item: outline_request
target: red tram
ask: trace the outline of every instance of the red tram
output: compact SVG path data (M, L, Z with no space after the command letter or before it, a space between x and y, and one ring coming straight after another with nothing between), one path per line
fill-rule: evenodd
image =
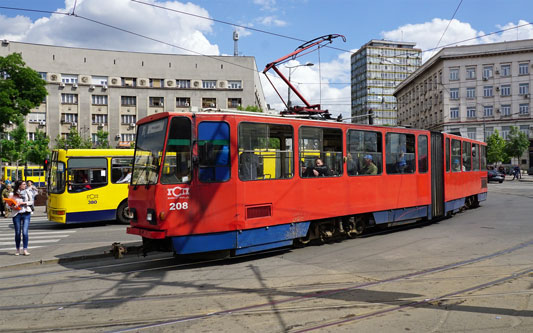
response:
M340 236L355 237L367 227L377 225L387 226L437 218L454 213L465 207L476 206L487 197L486 143L452 135L413 129L370 126L274 116L242 112L203 112L199 113L161 113L139 120L132 179L128 199L131 221L127 233L142 236L145 246L185 254L225 250L237 255L291 245L295 242L306 243L316 238L323 241Z

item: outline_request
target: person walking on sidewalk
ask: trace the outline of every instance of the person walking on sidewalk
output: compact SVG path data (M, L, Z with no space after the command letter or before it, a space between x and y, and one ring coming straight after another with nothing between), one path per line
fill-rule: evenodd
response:
M22 253L27 256L31 254L28 251L29 234L28 234L31 215L31 207L33 204L33 195L26 190L26 182L22 181L18 181L15 183L13 199L16 201L16 205L13 210L13 221L15 232L15 240L16 250L15 255L21 254L20 248L21 236L21 232L22 230L23 249Z
M521 177L521 171L519 166L517 164L513 169L513 179L512 179L513 181L516 177L516 179L520 179Z

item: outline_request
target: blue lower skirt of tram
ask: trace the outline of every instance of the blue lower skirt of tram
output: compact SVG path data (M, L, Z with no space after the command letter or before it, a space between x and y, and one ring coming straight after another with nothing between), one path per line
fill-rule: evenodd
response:
M310 222L295 223L272 226L245 230L224 232L209 234L204 234L172 237L173 248L176 254L187 254L225 250L235 250L235 255L239 255L292 245L294 239L306 236L309 228Z

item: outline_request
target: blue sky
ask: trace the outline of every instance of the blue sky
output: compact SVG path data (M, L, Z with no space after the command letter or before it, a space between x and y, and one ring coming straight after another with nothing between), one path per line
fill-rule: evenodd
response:
M333 46L346 50L354 51L371 39L390 39L416 42L418 47L424 50L435 47L442 36L441 46L502 29L527 24L521 28L470 41L469 44L533 38L533 27L528 24L528 13L533 13L533 0L509 0L505 1L481 0L387 0L362 1L266 0L199 0L190 2L139 0L212 18L303 40L308 40L331 33L346 35L346 44L337 39ZM126 0L77 0L77 14L152 37L204 54L233 54L232 26L178 14ZM47 14L0 9L0 38L47 44L108 49L120 49L144 52L184 53L183 51L106 28L74 17L60 16L52 18ZM303 67L293 72L293 79L303 94L312 102L321 102L335 114L341 112L348 116L350 103L349 84L350 79L349 52L322 48L319 60L316 52L294 61L291 65L308 62L316 63L314 67ZM256 57L257 67L261 71L266 64L294 50L301 42L255 31L245 30L240 33L239 54ZM48 10L71 11L76 0L0 0L0 6ZM271 88L264 81L267 102L278 109L284 108ZM283 93L287 90L278 80L273 80ZM453 22L449 21L460 3ZM427 52L423 55L425 60L432 54Z

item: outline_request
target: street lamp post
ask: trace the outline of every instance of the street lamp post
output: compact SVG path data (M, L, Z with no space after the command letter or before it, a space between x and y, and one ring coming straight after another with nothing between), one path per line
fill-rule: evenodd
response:
M289 83L291 80L292 69L294 69L299 67L310 66L314 66L314 64L309 62L305 63L307 64L303 64L292 66L284 66L289 69L289 73L288 77ZM290 98L291 87L289 86L288 85L288 90L287 107L289 108L291 107L291 103Z

